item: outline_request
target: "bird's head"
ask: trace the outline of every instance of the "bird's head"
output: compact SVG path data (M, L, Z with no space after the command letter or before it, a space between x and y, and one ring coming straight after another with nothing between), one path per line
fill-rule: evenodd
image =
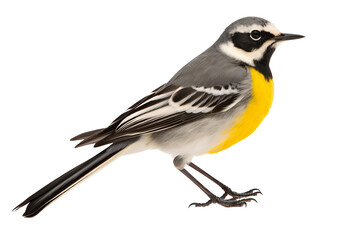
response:
M274 51L279 44L284 41L302 38L302 35L281 33L272 23L264 19L256 17L246 17L236 21L227 27L224 32L216 43L217 47L226 55L242 63L255 68L265 75L266 78L272 78L269 66L270 59Z

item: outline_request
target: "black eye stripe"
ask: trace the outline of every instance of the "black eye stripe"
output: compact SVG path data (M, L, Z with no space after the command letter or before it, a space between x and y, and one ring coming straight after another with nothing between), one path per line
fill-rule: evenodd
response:
M258 31L260 34L260 39L254 41L250 34L254 31L254 30L250 33L246 33L236 32L231 35L231 39L235 47L242 49L245 51L250 52L261 47L263 43L270 39L270 38L274 37L274 35L268 32L264 31Z

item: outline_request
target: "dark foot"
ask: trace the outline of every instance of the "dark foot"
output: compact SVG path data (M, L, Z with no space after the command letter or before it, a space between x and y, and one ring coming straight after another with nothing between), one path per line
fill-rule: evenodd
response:
M232 197L232 201L233 200L250 197L253 196L257 196L258 194L262 194L260 190L256 188L250 190L246 192L240 193L235 192L233 191L228 187L224 185L222 188L224 190L224 194L219 198L224 199L228 196L228 195Z
M220 197L218 197L214 195L213 194L210 198L210 200L204 203L193 203L188 206L191 207L189 206L201 207L205 207L213 203L220 204L221 206L228 207L240 207L247 206L247 202L249 202L253 201L258 202L253 198L244 198L237 200L235 199L237 198L227 199L227 200Z

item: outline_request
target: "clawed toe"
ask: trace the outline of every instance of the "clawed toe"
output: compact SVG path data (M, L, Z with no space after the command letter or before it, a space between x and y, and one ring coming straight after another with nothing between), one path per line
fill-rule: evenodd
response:
M228 195L232 197L232 199L238 199L245 198L249 197L256 196L259 194L262 194L260 190L256 188L250 190L246 192L240 193L235 192L230 189L229 187L225 186L223 186L224 194L220 197L223 199L225 199Z
M239 199L235 198L229 199L223 199L220 197L215 196L211 196L210 200L204 203L192 203L188 206L191 207L191 206L200 207L204 207L208 206L213 203L215 203L225 207L241 207L245 206L246 207L248 202L254 201L257 202L256 199L252 198L245 198Z

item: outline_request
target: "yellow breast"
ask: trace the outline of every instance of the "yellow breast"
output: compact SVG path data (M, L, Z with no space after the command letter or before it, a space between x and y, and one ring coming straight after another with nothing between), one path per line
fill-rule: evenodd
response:
M231 128L225 130L224 133L226 135L225 140L209 151L208 153L215 153L223 150L244 139L250 135L260 124L267 114L271 106L273 100L274 88L273 81L271 78L268 82L261 73L251 67L250 69L252 80L252 98L244 111L234 118L233 124Z

